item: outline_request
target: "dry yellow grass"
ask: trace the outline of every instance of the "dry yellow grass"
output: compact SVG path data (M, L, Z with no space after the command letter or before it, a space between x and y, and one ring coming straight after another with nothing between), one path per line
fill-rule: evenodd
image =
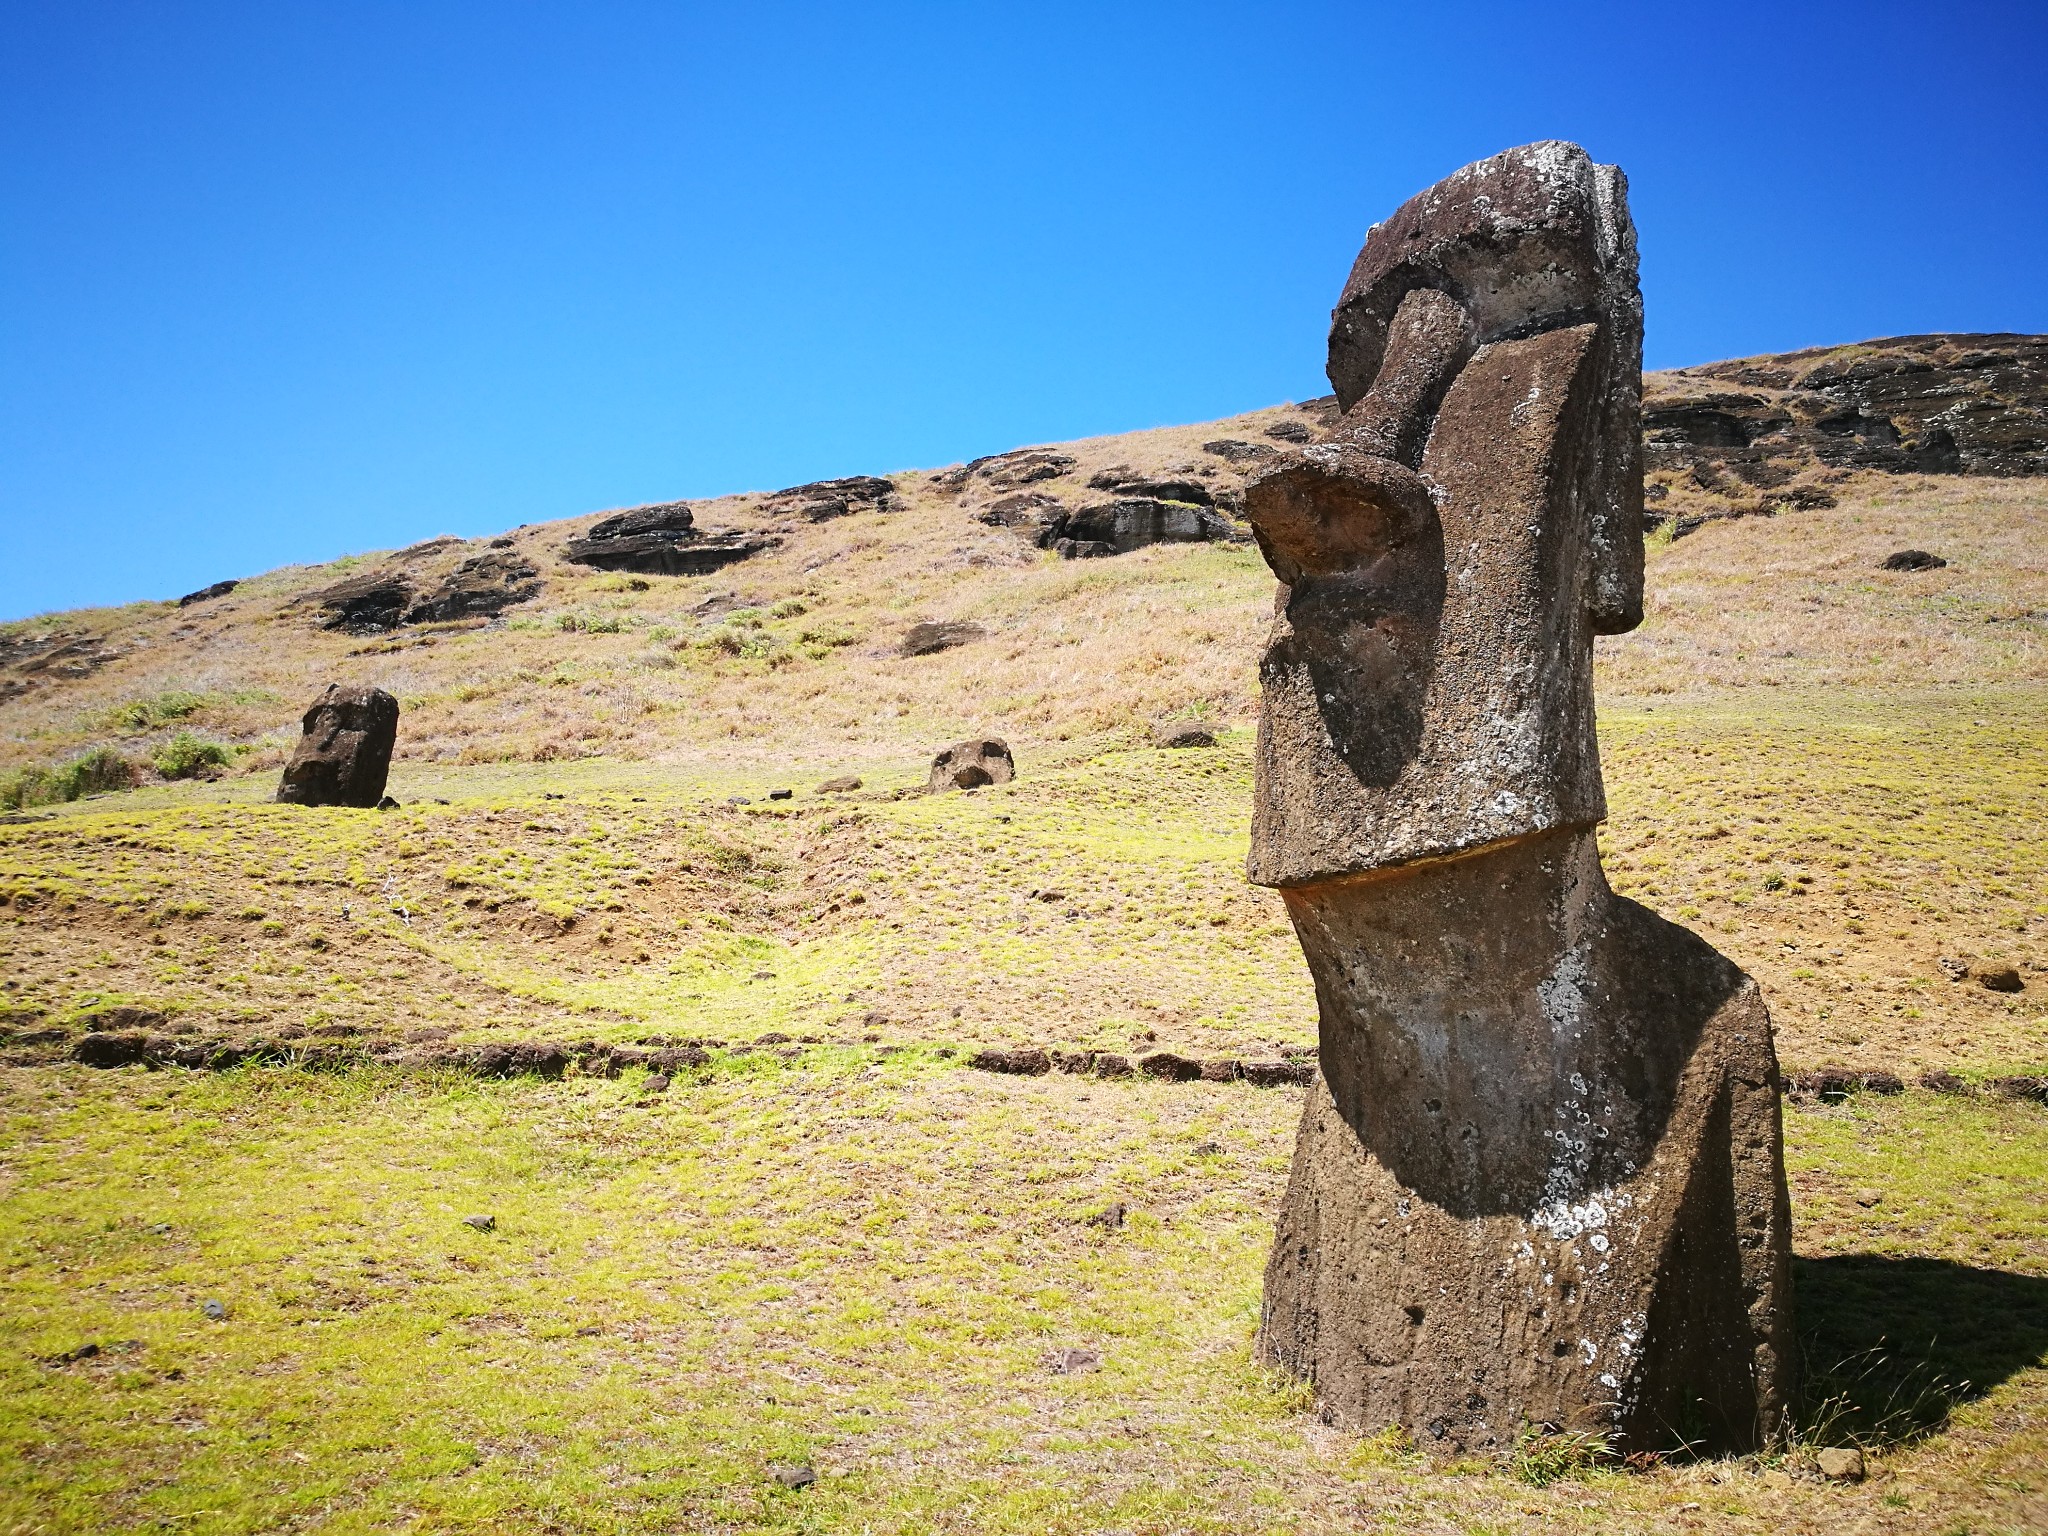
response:
M629 578L560 563L554 551L590 519L524 528L513 536L548 578L541 597L492 624L360 639L318 630L294 600L346 574L335 566L275 571L206 606L137 605L0 626L0 638L50 629L94 633L123 655L94 675L0 703L0 769L59 760L97 743L143 753L175 727L134 730L115 723L122 710L178 690L202 700L177 726L253 747L244 769L276 768L306 701L330 680L381 684L405 704L400 761L420 763L615 757L694 763L831 765L927 752L964 734L993 731L1028 749L1137 733L1162 716L1244 724L1256 711L1256 664L1273 582L1251 546L1161 546L1110 560L1063 562L973 515L995 492L961 501L913 473L902 477L907 510L810 524L777 521L755 497L702 504L701 527L784 530L784 546L710 578ZM1837 508L1711 523L1677 542L1651 542L1649 617L1640 631L1600 642L1596 674L1603 699L1760 687L1909 689L2048 679L2048 487L2038 482L1871 475L1843 482ZM1150 470L1208 462L1199 443L1221 436L1257 439L1260 426L1296 413L1283 409L1234 420L1061 445L1078 467L1041 488L1081 497L1088 474L1114 463ZM904 658L895 651L909 625L925 619L973 619L988 636L939 655ZM1876 568L1886 554L1904 546L1932 548L1952 562L1946 570L1893 574ZM420 556L423 569L452 564L470 545Z

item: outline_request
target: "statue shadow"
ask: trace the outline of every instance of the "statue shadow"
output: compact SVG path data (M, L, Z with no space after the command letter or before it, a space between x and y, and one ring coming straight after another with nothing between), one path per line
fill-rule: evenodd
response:
M1794 1261L1794 1292L1803 1365L1801 1427L1804 1437L1823 1443L1906 1444L1942 1430L1957 1407L1978 1400L2021 1371L2048 1365L2048 1279L1931 1258L1852 1254Z

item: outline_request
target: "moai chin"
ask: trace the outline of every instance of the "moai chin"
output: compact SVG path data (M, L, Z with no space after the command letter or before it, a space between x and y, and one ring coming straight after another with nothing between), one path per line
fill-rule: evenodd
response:
M1608 890L1593 831L1605 814L1591 687L1592 638L1640 623L1643 581L1640 442L1641 303L1624 177L1555 141L1512 150L1454 173L1371 230L1333 315L1328 370L1344 413L1336 428L1250 482L1246 510L1280 586L1266 656L1249 874L1281 891L1317 986L1321 1074L1311 1089L1266 1278L1259 1356L1313 1382L1324 1416L1362 1432L1399 1424L1424 1448L1452 1452L1509 1447L1525 1425L1608 1433L1617 1449L1754 1450L1786 1434L1792 1377L1789 1220L1771 1023L1754 982L1700 938Z

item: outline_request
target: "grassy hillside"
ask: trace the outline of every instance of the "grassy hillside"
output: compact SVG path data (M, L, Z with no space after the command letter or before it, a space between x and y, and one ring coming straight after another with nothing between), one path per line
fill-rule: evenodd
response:
M1795 1099L1788 1108L1809 1444L1866 1444L1870 1481L1825 1485L1805 1454L1717 1464L1429 1466L1392 1441L1358 1443L1320 1427L1301 1392L1249 1363L1265 1240L1292 1149L1298 1089L973 1072L962 1052L1005 1043L1253 1058L1314 1040L1313 997L1276 899L1243 883L1257 654L1272 584L1249 548L1184 545L1061 563L927 475L904 475L904 511L789 523L757 497L700 507L704 527L780 527L783 546L714 578L622 578L556 560L568 524L516 531L547 585L500 622L353 637L316 628L302 600L342 570L272 572L211 603L58 615L0 628L0 643L83 635L99 661L0 701L5 764L59 766L98 746L148 760L179 735L240 749L224 773L36 808L0 830L0 1425L0 1530L981 1531L2016 1531L2048 1528L2048 1109L1987 1086L2048 1068L2048 492L2039 481L1849 476L1832 508L1728 520L1651 541L1649 622L1599 651L1609 867L1619 889L1702 931L1762 982L1788 1069L1953 1074L1965 1091ZM298 711L328 679L381 682L405 702L394 812L306 811L267 803ZM98 1071L63 1060L79 1035L125 1005L171 1039L353 1053L335 1070ZM708 1059L656 1093L645 1070L484 1083L431 1063L451 1045L527 1040L705 1047ZM1160 471L1304 413L1287 408L1232 422L1070 445L1069 494L1109 464ZM1011 739L1018 782L968 795L918 796L932 749L981 730ZM976 620L987 635L936 656L900 656L903 630L931 618ZM1153 750L1150 724L1188 716L1220 727L1216 749ZM1989 962L2018 968L2016 994L1948 973ZM1950 559L1932 573L1875 569L1907 545ZM820 1480L791 1490L772 1474L802 1463Z

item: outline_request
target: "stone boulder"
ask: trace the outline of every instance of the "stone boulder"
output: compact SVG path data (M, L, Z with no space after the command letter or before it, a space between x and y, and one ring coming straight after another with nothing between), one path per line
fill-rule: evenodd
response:
M188 593L176 600L179 607L187 607L229 594L241 584L237 578L217 582L193 592Z
M393 696L375 687L330 685L302 717L302 736L283 772L276 799L281 804L376 808L383 797L397 732L399 705Z
M1279 456L1279 449L1238 439L1218 439L1202 443L1202 451L1220 458L1239 469L1255 469L1273 461Z
M1064 558L1090 558L1120 555L1155 544L1183 542L1243 542L1247 536L1219 514L1203 506L1144 497L1131 497L1069 509L1042 527L1038 537L1039 546L1056 552Z
M969 621L925 621L912 626L899 645L899 654L905 657L916 657L934 654L984 638L988 631L983 626Z
M1067 513L1068 505L1057 496L1038 492L1020 492L995 500L976 514L977 520L989 526L1031 529L1034 535Z
M1211 728L1194 722L1181 721L1177 722L1158 722L1152 727L1151 738L1154 746L1163 749L1187 749L1212 747L1216 745L1216 736Z
M1120 467L1114 467L1092 474L1087 483L1091 489L1115 492L1122 495L1212 507L1217 503L1214 490L1198 478L1170 473L1156 475Z
M351 634L371 634L399 627L413 602L417 591L413 579L403 571L384 568L354 576L310 594L302 600L320 611L319 627Z
M960 491L976 480L998 489L1012 490L1041 481L1057 478L1075 468L1079 462L1070 455L1043 448L1026 448L976 459L958 468L939 472L931 477L933 485L943 490Z
M767 498L766 508L779 514L792 515L817 522L861 512L887 513L901 510L905 505L891 479L873 476L853 476L810 483L778 491Z
M508 607L532 600L543 588L538 568L520 555L491 551L462 561L436 586L412 602L403 615L403 623L411 624L453 621L468 618L497 616Z
M696 530L693 511L687 503L677 502L639 507L608 517L593 525L582 537L569 539L562 548L565 561L613 571L680 576L709 574L780 544L772 535L728 533L707 535Z
M937 754L932 763L926 788L928 793L970 789L1011 782L1015 776L1014 760L1006 743L996 737L960 741Z

